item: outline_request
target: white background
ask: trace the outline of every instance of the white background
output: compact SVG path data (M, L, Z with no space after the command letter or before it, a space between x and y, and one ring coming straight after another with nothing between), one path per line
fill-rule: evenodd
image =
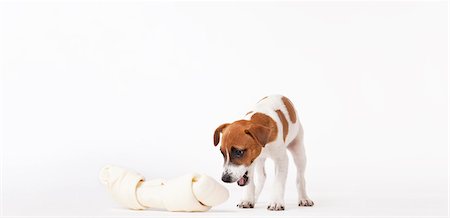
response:
M279 213L266 211L269 189L265 189L262 199L253 210L236 209L241 190L236 184L226 185L232 194L229 200L209 213L194 214L200 216L433 216L446 216L448 208L448 179L447 114L448 62L447 1L437 2L297 2L271 3L206 2L62 3L0 3L0 62L2 99L1 142L2 184L1 202L3 215L147 216L178 216L187 214L152 211L131 211L122 209L114 203L98 181L98 172L104 164L114 164L134 169L151 178L172 178L188 172L204 172L220 180L222 156L212 142L213 130L220 124L240 119L254 103L266 95L278 93L288 96L295 104L304 127L308 162L306 178L309 194L316 204L313 208L297 208L294 184L294 167L291 163L286 194L287 210ZM273 172L269 170L269 183Z

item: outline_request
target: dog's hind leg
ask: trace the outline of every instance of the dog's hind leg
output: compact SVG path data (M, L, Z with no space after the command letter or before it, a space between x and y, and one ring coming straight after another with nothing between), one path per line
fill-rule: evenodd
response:
M298 206L313 206L314 204L312 200L308 197L305 186L305 180L304 176L306 165L306 157L304 145L303 140L303 133L301 130L299 133L293 141L289 144L287 148L291 153L295 164L297 169L297 175L296 184L298 192Z

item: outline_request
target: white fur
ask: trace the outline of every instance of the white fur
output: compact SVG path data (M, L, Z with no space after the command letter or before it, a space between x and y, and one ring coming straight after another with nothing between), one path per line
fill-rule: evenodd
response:
M254 111L243 118L249 120L254 113L262 113L269 116L277 123L278 133L276 140L266 144L261 153L251 166L247 169L249 172L249 182L245 189L240 205L254 204L258 197L264 185L266 177L264 166L265 161L268 157L274 161L275 169L275 180L272 188L271 201L268 207L269 210L280 210L284 209L284 197L285 187L288 170L288 159L287 150L291 151L297 170L297 184L299 204L311 206L312 202L308 197L306 193L305 186L304 172L306 164L306 158L303 141L303 130L298 117L295 123L291 122L287 109L282 100L283 95L273 95L266 98L257 103L251 111ZM281 110L285 116L289 127L286 141L283 140L283 127L281 121L275 110ZM254 182L254 171L257 175L256 186ZM242 169L238 168L240 174Z
M224 165L224 171L222 171L226 174L230 174L228 175L232 176L232 181L234 182L238 180L239 179L244 176L245 172L247 171L247 167L246 167L243 165L236 165L232 163L229 163Z

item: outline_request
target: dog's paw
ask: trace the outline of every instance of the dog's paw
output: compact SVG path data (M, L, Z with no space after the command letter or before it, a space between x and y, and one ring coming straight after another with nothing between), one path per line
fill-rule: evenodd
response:
M283 203L280 203L274 202L270 204L269 204L267 208L268 210L273 211L280 211L285 209L285 207Z
M308 199L301 199L299 202L298 206L302 206L309 207L314 205L314 202L312 200Z
M254 208L254 203L249 201L243 201L238 204L237 205L238 208Z

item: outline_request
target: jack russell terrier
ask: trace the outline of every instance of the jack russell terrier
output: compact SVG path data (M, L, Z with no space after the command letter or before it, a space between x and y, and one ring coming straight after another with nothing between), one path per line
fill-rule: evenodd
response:
M224 169L222 177L222 181L229 183L237 182L238 186L245 186L243 196L241 201L237 206L240 208L253 208L256 201L264 185L266 177L265 168L265 161L268 157L274 161L275 173L275 177L270 203L266 209L275 211L284 210L284 198L285 186L288 170L288 157L286 149L290 151L297 169L297 175L296 184L298 192L298 206L314 206L313 202L307 195L305 187L305 181L304 174L306 163L306 158L303 140L303 130L292 102L286 97L280 95L266 96L258 102L253 109L245 115L244 119L233 122L220 125L214 132L214 145L217 146L220 141L220 134L222 134L222 142L220 148L221 153L224 157ZM254 174L258 175L254 183Z

